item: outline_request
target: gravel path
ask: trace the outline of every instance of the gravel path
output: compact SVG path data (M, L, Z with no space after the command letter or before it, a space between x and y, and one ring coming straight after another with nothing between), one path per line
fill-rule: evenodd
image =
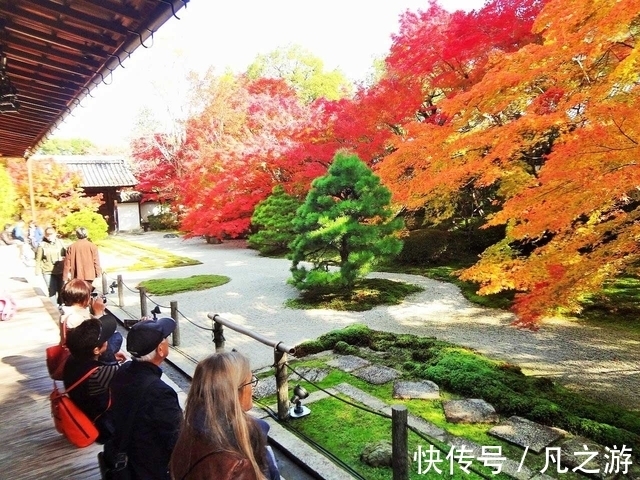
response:
M168 316L169 301L177 301L180 313L203 328L198 328L181 317L180 324L181 345L172 359L176 361L177 352L194 362L214 351L207 313L215 313L268 337L292 346L330 331L354 323L364 323L372 329L434 337L473 348L494 358L519 364L527 374L550 376L564 384L574 387L594 398L616 403L630 409L638 409L640 394L640 337L629 337L614 330L598 328L560 319L550 319L536 332L510 327L513 316L502 311L477 307L466 300L455 286L416 275L376 273L371 276L413 283L423 287L425 291L410 296L401 305L376 308L366 312L341 312L329 310L294 310L283 307L285 300L297 297L297 291L288 284L290 262L283 259L262 258L241 241L228 241L219 245L210 245L199 239L164 238L160 232L150 232L140 235L122 235L129 240L164 249L202 261L202 265L142 272L123 272L118 270L123 260L101 253L102 262L107 271L109 283L120 273L127 287L133 289L141 279L183 277L199 274L217 274L229 276L232 280L225 285L201 292L191 292L164 297L151 297ZM226 328L227 348L236 348L250 356L254 368L268 366L274 361L271 349ZM125 287L125 307L121 313L125 318L139 316L139 295Z

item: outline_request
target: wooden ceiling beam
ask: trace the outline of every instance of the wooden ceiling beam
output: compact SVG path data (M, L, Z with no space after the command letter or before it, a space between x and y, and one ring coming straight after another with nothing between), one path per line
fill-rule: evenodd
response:
M40 94L36 92L31 89L23 89L21 92L19 88L18 99L21 103L26 100L37 102L52 108L62 109L66 109L68 106L68 102L64 102L63 100L47 95Z
M100 48L60 38L56 35L44 33L34 29L11 22L6 25L5 29L10 35L7 41L26 48L39 49L45 53L45 51L60 58L69 59L77 57L51 47L54 45L64 49L78 52L77 58L83 58L88 63L94 63L88 57L90 56L104 58L108 55L106 52ZM31 38L45 43L45 45L32 41ZM99 64L95 63L97 68Z
M141 15L139 11L132 7L108 0L101 0L100 2L92 3L91 6L93 7L129 20L135 23L141 23Z
M23 61L19 59L13 58L7 67L9 78L22 72L26 75L36 73L49 78L54 82L60 83L63 82L81 87L85 84L88 79L79 74L66 74L51 70L40 65L34 65L31 63Z
M20 103L20 111L24 108L31 110L45 112L55 115L60 112L60 107L50 106L43 102L35 101L27 98L21 97L19 101ZM62 110L66 110L66 105Z
M78 62L74 65L70 65L53 60L48 56L46 54L36 55L26 52L20 49L10 46L5 48L4 51L11 63L15 58L30 63L31 63L48 67L52 69L68 73L72 75L80 75L84 77L90 77L93 75L93 71L86 68Z
M51 2L33 2L30 0L21 0L21 6L30 6L33 13L45 10L87 25L92 28L99 27L104 30L120 35L125 36L129 34L128 30L119 23L115 21L111 21L82 12L72 8L73 3L67 6Z
M37 130L31 131L25 131L26 133L15 132L15 131L8 128L3 128L1 120L3 119L0 116L0 142L4 141L5 144L7 139L12 139L23 138L28 139L32 137L33 133L37 133ZM12 115L10 114L1 114L4 115Z
M27 91L38 95L42 95L46 97L56 97L66 102L72 100L76 95L75 90L66 92L62 91L58 86L52 86L48 84L39 84L37 81L30 77L19 77L15 75L11 77L11 81L18 91L18 98Z
M68 91L71 98L77 96L77 87L74 85L64 85L49 78L44 77L35 72L27 74L23 74L19 72L13 72L10 77L14 85L18 88L18 80L21 79L32 84L36 84L42 87L46 87L52 94L60 95Z
M10 129L15 123L17 119L13 119L10 117L17 117L20 113L5 113L0 115L0 131L3 131L4 135L0 136L0 138L9 137L16 137L26 135L32 135L38 131L39 126L37 127L30 126L26 124L20 123L24 126L18 131Z
M14 4L9 4L5 10L10 14L8 19L12 20L13 16L21 17L32 23L50 28L55 32L62 32L83 40L91 41L99 45L113 49L117 47L119 43L108 35L96 33L93 31L75 27L58 20L53 20L42 16L36 15L29 11L20 8Z

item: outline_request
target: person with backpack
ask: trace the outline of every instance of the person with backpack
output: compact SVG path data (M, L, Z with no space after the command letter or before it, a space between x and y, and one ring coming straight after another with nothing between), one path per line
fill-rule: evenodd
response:
M110 406L110 399L109 386L120 366L118 362L102 362L98 358L107 348L107 339L112 336L116 329L116 320L112 317L103 317L102 320L91 318L86 320L75 328L68 331L66 343L70 353L63 370L63 382L67 389L92 370L96 369L85 381L69 392L69 396L77 406L95 425L99 433L96 443L104 443L113 435L114 427L111 414L108 410Z
M42 275L45 283L48 289L48 296L53 300L54 296L58 306L62 305L62 300L60 294L63 284L63 268L66 249L63 243L57 236L55 228L51 227L47 227L44 238L37 248L35 255L35 271L36 275Z

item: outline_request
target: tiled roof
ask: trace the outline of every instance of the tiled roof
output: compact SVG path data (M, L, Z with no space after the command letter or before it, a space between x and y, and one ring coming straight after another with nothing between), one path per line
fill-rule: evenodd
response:
M49 158L53 158L56 162L63 163L72 171L78 172L83 179L82 188L109 187L131 187L137 185L138 182L131 171L127 163L124 159L116 157L96 156L44 156L37 156L42 159Z

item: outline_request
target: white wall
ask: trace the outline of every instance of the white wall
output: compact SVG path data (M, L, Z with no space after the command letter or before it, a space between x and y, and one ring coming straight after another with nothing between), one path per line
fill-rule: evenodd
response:
M148 215L152 214L156 214L160 213L160 204L157 202L145 202L140 205L140 215L143 222L146 222Z
M117 205L118 215L118 231L127 231L139 229L141 228L140 221L140 210L139 203L135 202L130 203L120 203Z

